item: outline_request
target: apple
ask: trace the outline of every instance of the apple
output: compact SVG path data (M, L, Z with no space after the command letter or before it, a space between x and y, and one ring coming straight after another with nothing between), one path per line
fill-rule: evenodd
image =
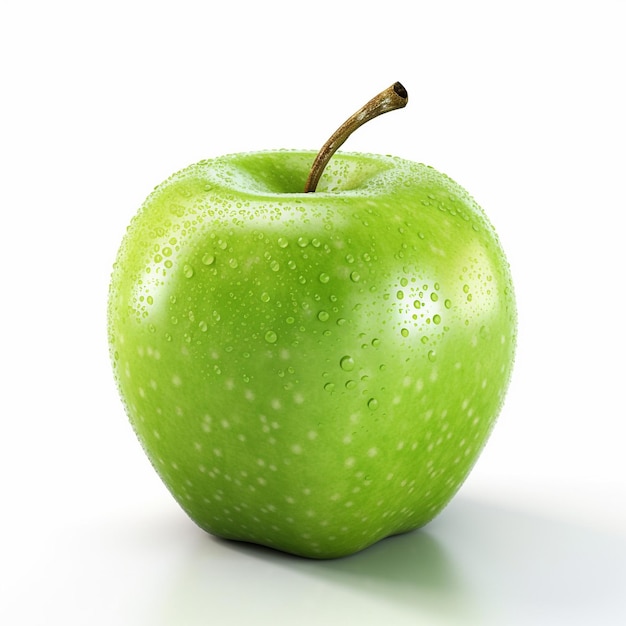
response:
M178 503L197 525L216 536L260 544L305 557L330 558L352 554L384 538L421 527L434 518L457 492L479 456L501 408L512 369L516 338L516 310L509 266L492 225L468 193L449 178L430 167L396 157L338 152L327 164L314 194L303 192L316 152L284 150L234 154L202 161L175 174L151 193L127 230L114 266L109 294L108 331L114 373L129 419L153 466Z

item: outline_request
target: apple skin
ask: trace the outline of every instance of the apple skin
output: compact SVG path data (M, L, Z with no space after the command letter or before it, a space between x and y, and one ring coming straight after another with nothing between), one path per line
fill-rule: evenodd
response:
M315 193L301 194L315 152L270 151L230 155L198 163L178 172L154 190L129 226L114 266L109 296L108 334L115 377L131 423L149 459L177 502L201 528L220 537L260 544L305 557L330 558L352 554L386 537L419 528L434 518L458 490L480 454L502 406L513 364L516 339L516 309L509 267L492 225L468 193L446 176L427 166L394 157L340 152L333 157Z

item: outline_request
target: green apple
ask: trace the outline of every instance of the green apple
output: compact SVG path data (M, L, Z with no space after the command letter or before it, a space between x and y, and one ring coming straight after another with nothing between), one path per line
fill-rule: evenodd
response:
M221 537L261 544L306 557L329 558L352 554L385 537L422 527L441 511L464 481L487 440L502 405L512 368L516 334L516 312L510 270L493 228L469 194L448 177L425 165L387 156L337 152L326 169L315 194L302 192L315 152L269 151L229 155L197 163L172 176L153 191L129 226L114 267L109 296L109 338L115 375L130 421L153 466L178 503L201 528Z

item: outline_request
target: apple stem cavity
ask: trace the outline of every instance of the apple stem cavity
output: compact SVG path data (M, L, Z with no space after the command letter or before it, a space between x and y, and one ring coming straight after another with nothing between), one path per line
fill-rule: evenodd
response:
M404 86L400 82L396 82L381 92L369 101L344 122L327 141L320 150L313 164L306 182L304 192L307 193L315 191L325 168L333 155L355 130L367 122L385 113L405 107L408 102L408 94Z

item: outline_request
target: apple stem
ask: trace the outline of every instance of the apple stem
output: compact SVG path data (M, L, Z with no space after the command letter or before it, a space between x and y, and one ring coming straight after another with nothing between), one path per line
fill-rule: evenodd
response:
M320 150L312 166L304 189L304 193L314 192L326 166L333 155L356 129L372 119L387 112L405 107L408 102L408 94L401 82L396 82L373 98L343 123L327 141Z

